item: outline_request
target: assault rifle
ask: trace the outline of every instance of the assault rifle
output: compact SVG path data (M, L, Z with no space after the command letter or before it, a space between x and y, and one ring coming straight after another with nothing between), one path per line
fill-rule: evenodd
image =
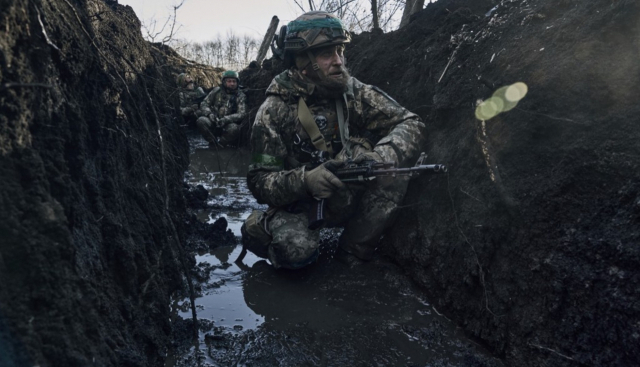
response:
M337 169L333 172L342 182L365 182L373 180L379 177L390 177L405 176L414 177L424 173L432 174L439 173L447 173L447 167L442 164L424 164L426 155L423 151L413 167L405 168L396 168L395 162L384 162L366 161L359 163L355 163L351 161L346 162L344 167ZM313 203L311 210L309 212L309 223L308 228L313 230L319 228L324 222L324 215L325 199L321 199Z

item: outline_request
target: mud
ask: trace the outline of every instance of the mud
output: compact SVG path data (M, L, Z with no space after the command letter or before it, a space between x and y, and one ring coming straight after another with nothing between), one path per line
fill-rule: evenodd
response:
M366 268L346 270L330 259L330 245L319 262L303 272L276 272L259 260L242 268L230 264L238 250L237 227L253 206L236 173L210 159L201 142L188 147L184 122L176 115L175 73L192 70L200 83L216 83L219 71L205 71L163 48L143 42L134 11L109 0L3 0L0 5L0 303L0 366L53 365L141 366L210 364L283 365L368 365L494 366L498 357L509 366L630 366L640 364L639 332L640 154L639 91L640 9L635 1L515 0L440 0L416 15L405 29L387 34L365 33L355 37L345 53L353 76L378 86L422 117L429 127L429 160L449 165L447 177L420 177L411 184L404 213L381 244L378 258ZM243 126L242 146L247 147L250 124L272 78L283 66L270 59L262 67L240 72L252 109ZM484 121L475 118L476 105L501 87L523 81L529 92L514 109ZM202 318L195 342L193 322L183 317L190 306L186 283L194 279ZM236 310L247 315L218 317L214 302L240 302L240 291L246 304ZM185 177L190 151L199 176ZM316 312L323 317L297 312L294 305ZM293 307L275 307L282 300Z
M188 243L187 248L197 248L193 278L197 280L195 305L199 328L197 342L192 339L193 328L191 298L183 292L177 292L173 303L174 347L170 352L166 366L225 366L229 365L284 366L318 365L331 366L404 366L411 365L456 366L462 364L472 366L498 366L502 364L464 336L452 322L441 316L397 266L384 259L352 269L333 259L339 232L325 230L321 255L318 262L301 271L277 271L267 262L249 253L241 263L234 263L241 251L241 246L217 240L204 240L195 233L189 242L210 244L209 248ZM239 227L253 209L267 209L258 204L247 189L245 178L250 156L246 150L197 148L192 150L190 168L186 175L188 185L206 190L206 205L193 208L202 226L209 226L212 232L240 235ZM203 146L200 137L191 137L192 146ZM222 219L229 229L218 225Z
M110 1L6 1L0 4L0 194L0 366L156 366L163 363L172 325L168 321L170 293L182 287L181 243L177 239L185 208L181 188L183 175L188 163L188 143L175 117L173 74L160 66L166 62L141 37L140 24L132 10Z

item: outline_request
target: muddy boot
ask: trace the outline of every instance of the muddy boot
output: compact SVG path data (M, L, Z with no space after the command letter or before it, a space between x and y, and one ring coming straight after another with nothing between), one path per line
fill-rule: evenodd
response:
M264 259L268 259L268 248L272 238L266 231L264 227L263 216L265 213L258 210L254 210L241 227L243 249L243 253L247 250L252 252L257 256Z
M238 124L230 123L225 126L221 136L220 135L219 142L223 145L228 147L232 146L236 146L240 135L240 128Z
M203 137L209 142L210 146L213 144L217 144L217 139L214 135L211 130L212 122L208 117L203 116L197 119L196 123L198 130Z

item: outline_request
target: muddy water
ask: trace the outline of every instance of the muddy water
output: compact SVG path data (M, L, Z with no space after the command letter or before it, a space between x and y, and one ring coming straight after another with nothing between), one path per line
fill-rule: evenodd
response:
M200 326L199 339L192 347L171 358L169 366L476 366L497 366L502 365L461 334L451 322L439 314L404 275L403 270L383 258L351 268L333 259L332 254L336 233L327 232L323 234L327 240L317 263L298 271L276 270L266 261L249 254L240 265L233 263L242 249L232 246L220 247L210 252L196 255L198 271L206 281L200 284L196 306ZM190 172L187 177L190 183L203 185L211 194L209 201L211 208L198 213L200 220L211 222L224 215L232 231L238 236L241 223L254 208L260 208L248 191L244 180L250 154L243 150L226 150L195 149L192 154ZM191 318L189 297L176 300L172 306L176 316L186 320Z

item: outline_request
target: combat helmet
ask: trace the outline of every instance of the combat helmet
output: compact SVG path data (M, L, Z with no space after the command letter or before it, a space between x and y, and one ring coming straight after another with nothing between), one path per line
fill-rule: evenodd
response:
M227 70L222 74L222 78L221 80L223 84L226 78L233 78L237 80L238 84L240 81L238 72L231 70Z
M186 86L185 83L185 82L187 75L186 73L182 73L178 75L176 79L176 84L177 82L178 87L184 88Z
M271 46L273 54L278 56L285 61L285 65L288 67L292 65L296 54L305 52L313 64L313 69L318 70L315 58L310 50L331 45L345 44L350 42L351 38L350 34L340 19L331 13L324 11L311 11L300 16L286 26L282 26L278 35L275 36Z

